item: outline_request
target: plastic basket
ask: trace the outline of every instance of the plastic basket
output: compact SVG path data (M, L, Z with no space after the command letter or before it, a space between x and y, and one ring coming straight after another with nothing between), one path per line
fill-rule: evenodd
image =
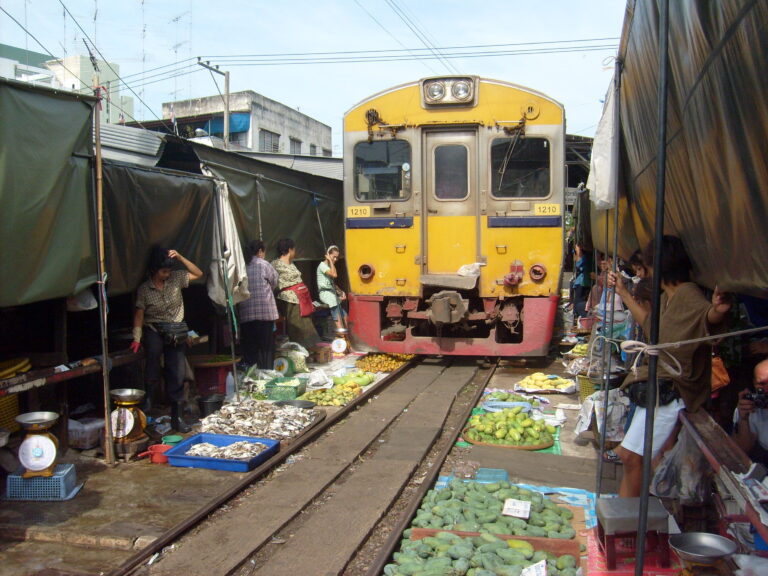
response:
M0 398L0 427L4 428L12 432L18 431L20 428L20 424L15 419L19 414L19 399L17 394L11 394Z
M165 453L171 466L201 468L238 472L248 472L277 453L280 442L272 439L264 438L205 433L201 433L191 436ZM206 442L218 446L226 446L241 441L265 444L268 448L250 460L233 460L196 456L187 456L186 452L195 444Z
M74 464L59 464L55 468L53 477L41 477L23 478L21 472L7 476L5 500L50 501L68 500L74 497L82 486L77 484L77 478Z
M583 403L586 399L588 397L594 393L597 389L595 385L587 375L578 374L577 379L579 391L579 400Z
M306 379L292 378L287 378L279 377L267 382L265 386L265 393L270 400L293 400L304 394L306 390ZM287 386L283 385L284 382L296 379L300 382L298 386Z

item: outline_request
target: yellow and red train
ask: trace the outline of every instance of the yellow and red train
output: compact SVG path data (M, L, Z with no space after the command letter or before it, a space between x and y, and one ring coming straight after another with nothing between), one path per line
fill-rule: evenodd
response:
M347 265L350 279L350 332L357 347L395 353L514 356L542 356L548 353L559 297L564 246L563 201L565 170L565 123L563 106L541 93L505 82L470 76L431 77L377 93L354 107L344 117L344 185Z

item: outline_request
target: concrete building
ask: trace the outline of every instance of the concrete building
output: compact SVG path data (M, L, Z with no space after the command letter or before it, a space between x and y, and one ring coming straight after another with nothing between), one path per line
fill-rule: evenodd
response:
M230 94L230 147L261 152L281 153L295 155L332 156L332 144L331 127L280 103L249 90ZM162 110L164 120L176 120L179 136L191 138L201 134L223 138L224 101L220 95L165 103ZM154 129L157 122L143 122L146 127Z
M127 121L134 116L133 98L121 95L121 83L119 79L119 65L97 60L97 64L99 68L99 84L107 91L108 95L102 106L102 121L106 123L119 123L123 121ZM47 68L51 70L62 88L78 92L92 94L95 71L90 59L84 56L70 56L63 58L46 62Z
M84 56L70 56L60 59L52 59L49 55L26 50L11 46L0 44L0 76L20 81L42 84L52 87L87 94L93 94L94 68L89 58ZM121 114L125 120L130 120L134 113L133 98L121 95L121 83L118 78L119 65L96 60L99 67L99 83L109 93L102 106L102 122L115 124L121 122Z

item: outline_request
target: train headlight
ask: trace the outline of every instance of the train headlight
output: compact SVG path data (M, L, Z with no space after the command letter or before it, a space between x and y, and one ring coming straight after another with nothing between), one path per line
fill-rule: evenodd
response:
M426 95L427 101L432 103L437 102L443 99L446 93L445 86L442 82L438 81L430 83L426 85Z
M435 77L422 80L422 103L426 108L442 106L473 106L477 103L478 81L476 77L469 76L459 77Z
M470 83L465 80L459 80L454 83L451 90L454 97L458 100L462 101L466 101L470 97L472 92Z

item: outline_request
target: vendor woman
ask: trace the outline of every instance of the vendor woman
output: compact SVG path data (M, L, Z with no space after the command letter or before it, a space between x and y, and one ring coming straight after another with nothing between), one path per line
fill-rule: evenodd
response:
M697 285L690 281L691 262L679 237L665 235L662 239L660 270L662 292L658 343L663 344L699 339L711 333L724 321L731 306L729 299L715 288L711 301L707 299ZM680 410L695 412L701 408L711 395L711 346L705 342L694 342L665 349L659 356L657 380L658 384L658 406L655 413L653 435L652 458L656 458L667 441L673 438ZM623 387L629 387L630 396L637 406L633 419L622 443L615 451L625 466L619 491L620 497L639 497L641 493L648 378L648 365L640 367L625 380ZM619 274L608 272L608 285L616 290L646 334L650 334L650 314L632 295L624 284ZM654 250L651 242L643 252L644 260L652 271Z
M319 337L312 321L311 317L313 310L312 300L307 287L303 282L300 272L293 262L296 254L296 246L294 241L288 237L279 240L277 244L278 258L271 263L278 274L278 301L287 326L287 332L290 341L298 343L308 349L312 348L319 342Z
M139 287L136 297L131 350L138 353L143 337L146 350L145 373L146 407L151 408L151 399L161 376L160 358L164 357L164 373L166 394L171 404L172 427L178 432L187 433L191 428L182 420L182 405L184 398L183 382L186 340L186 326L184 322L184 305L181 291L193 281L202 277L203 273L196 265L174 250L165 250L157 247L152 250L148 267L149 279ZM177 261L184 266L185 270L173 270Z

